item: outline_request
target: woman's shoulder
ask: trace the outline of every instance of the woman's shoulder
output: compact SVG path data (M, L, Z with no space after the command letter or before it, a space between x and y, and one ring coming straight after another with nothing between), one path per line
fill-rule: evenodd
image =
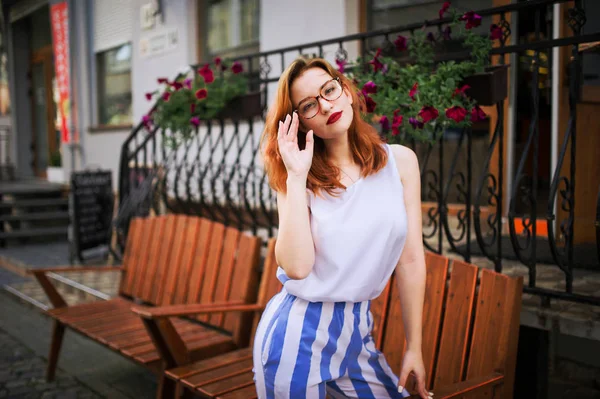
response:
M391 154L394 158L397 168L401 178L405 177L409 174L419 174L419 169L418 160L416 155L414 151L408 147L398 144L388 144Z

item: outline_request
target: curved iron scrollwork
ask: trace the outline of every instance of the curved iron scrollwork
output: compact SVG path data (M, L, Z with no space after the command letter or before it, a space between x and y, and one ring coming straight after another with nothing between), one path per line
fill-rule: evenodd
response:
M449 171L449 175L444 189L442 201L444 212L441 212L442 223L447 240L452 250L462 256L469 263L471 254L470 245L471 203L471 164L472 160L471 153L472 132L470 128L463 128L455 151ZM453 182L456 181L457 201L460 204L465 203L465 208L458 211L456 216L458 221L457 225L450 226L447 207ZM462 158L461 149L466 136L467 140L467 166L466 177L464 172L456 172L458 161ZM465 251L458 248L459 243L464 241L466 245Z
M428 144L421 166L421 177L422 197L426 200L435 203L435 206L431 206L426 212L426 216L423 221L424 223L423 234L423 243L426 248L433 252L441 254L442 250L442 193L443 185L442 166L436 171L435 166L430 166L430 159L434 149L434 144ZM443 154L443 147L438 147L442 149L438 153ZM439 140L439 146L442 146L442 140ZM435 239L436 235L438 241L436 246ZM441 164L443 158L439 158Z
M494 263L496 272L501 272L502 268L501 260L502 208L503 160L503 131L504 111L503 102L496 104L497 120L493 135L487 150L481 174L477 181L474 202L473 219L476 238L479 246L483 254ZM496 149L498 154L498 176L489 172L491 161ZM484 200L489 210L489 214L485 221L485 231L482 222L482 204Z

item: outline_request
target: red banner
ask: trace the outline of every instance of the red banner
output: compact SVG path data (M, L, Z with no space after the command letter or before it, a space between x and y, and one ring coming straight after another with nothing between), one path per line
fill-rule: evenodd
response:
M53 47L55 63L55 72L59 94L59 103L57 104L61 121L62 143L68 143L72 140L69 130L69 120L71 111L70 106L70 83L69 42L68 8L66 1L51 5L50 11L53 42Z

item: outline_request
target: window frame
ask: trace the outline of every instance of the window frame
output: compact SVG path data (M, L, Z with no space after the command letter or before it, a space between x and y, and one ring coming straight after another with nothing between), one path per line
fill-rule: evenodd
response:
M92 51L92 58L93 62L95 87L94 94L95 100L93 105L94 107L94 119L96 127L103 127L112 128L125 127L130 128L133 124L133 86L131 83L129 88L130 98L130 106L131 110L130 119L128 122L118 123L111 123L102 121L102 113L101 108L103 104L103 99L106 95L105 91L106 74L102 72L104 68L100 64L100 56L109 52L117 50L129 44L130 48L129 67L128 73L130 77L130 81L132 84L133 68L133 41L127 41L111 48L100 51Z

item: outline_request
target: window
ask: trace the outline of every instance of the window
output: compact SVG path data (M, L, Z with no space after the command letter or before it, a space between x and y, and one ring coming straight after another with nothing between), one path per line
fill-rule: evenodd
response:
M204 25L206 30L202 33L204 43L203 60L207 61L217 56L224 58L232 58L251 54L259 51L259 0L211 0L207 4L204 14L206 19Z
M131 59L132 55L132 46L130 42L108 50L97 53L96 58L98 85L98 122L102 125L123 125L132 123Z

